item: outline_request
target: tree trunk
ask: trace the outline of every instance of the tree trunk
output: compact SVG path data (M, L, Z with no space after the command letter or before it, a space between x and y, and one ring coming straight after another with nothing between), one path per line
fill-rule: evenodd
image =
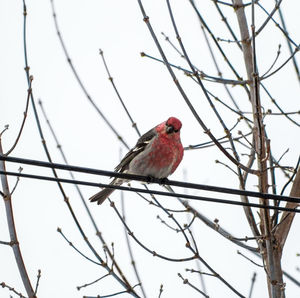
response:
M258 178L259 191L263 193L268 193L268 176L267 165L268 153L266 137L262 114L262 109L260 99L260 84L258 71L256 61L255 36L254 7L252 7L252 22L251 26L252 34L252 39L250 36L246 17L244 9L244 5L242 0L233 0L240 30L241 39L245 65L250 89L250 99L252 107L254 126L253 130L254 140L254 146L257 157L257 164L259 173ZM270 217L270 213L268 209L260 209L260 227L261 233L264 237L264 242L259 244L266 271L268 289L270 298L281 298L285 297L284 292L281 264L281 247L277 241L274 234ZM263 206L269 204L268 200L261 199L260 202Z

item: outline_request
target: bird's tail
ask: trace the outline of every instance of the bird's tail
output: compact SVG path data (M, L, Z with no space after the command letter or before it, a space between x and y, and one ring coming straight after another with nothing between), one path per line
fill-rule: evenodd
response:
M96 202L96 200L98 205L103 203L107 197L111 195L111 193L115 190L113 189L106 188L92 196L89 200L92 202Z
M89 200L92 202L97 202L98 205L103 203L107 197L109 197L115 189L111 188L104 188L104 189L92 196ZM109 184L112 185L121 185L122 183L123 182L119 180L121 179L115 179Z

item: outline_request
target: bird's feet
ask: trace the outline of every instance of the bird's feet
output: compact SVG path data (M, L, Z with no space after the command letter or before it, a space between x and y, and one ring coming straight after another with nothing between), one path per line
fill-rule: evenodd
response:
M149 175L148 177L147 175L147 181L148 185L150 183L156 182L157 179L154 177Z
M164 185L169 181L167 177L159 179L159 183L160 185Z
M152 176L147 176L147 181L148 185L150 183L159 183L160 185L164 185L168 182L168 178L164 177L166 178L156 178Z

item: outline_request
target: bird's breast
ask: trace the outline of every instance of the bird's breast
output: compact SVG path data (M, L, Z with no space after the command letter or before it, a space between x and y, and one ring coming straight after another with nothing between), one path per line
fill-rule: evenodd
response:
M158 138L151 143L145 150L134 158L130 163L129 172L135 174L139 175L152 176L158 178L163 178L167 177L174 172L180 162L182 158L182 154L183 150L180 141L167 138Z

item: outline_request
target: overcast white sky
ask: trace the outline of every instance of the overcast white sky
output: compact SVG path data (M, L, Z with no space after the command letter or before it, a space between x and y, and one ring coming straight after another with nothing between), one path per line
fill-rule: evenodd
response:
M140 51L161 58L143 20L137 1L64 1L55 1L58 22L69 54L88 92L103 113L131 147L137 141L137 135L111 87L99 53L102 48L112 76L125 103L142 134L170 116L176 116L183 122L182 139L184 146L201 143L209 140L188 109L166 69L162 64L140 56ZM39 111L38 100L41 100L70 164L108 170L112 170L126 150L85 97L68 65L54 27L50 1L27 1L27 42L30 73L34 76L33 93ZM34 181L22 178L14 194L13 203L18 235L25 263L34 284L38 269L42 270L38 297L75 297L105 295L124 290L110 277L78 292L76 287L90 282L104 275L104 270L84 259L71 248L56 231L59 226L74 245L89 257L94 258L78 232L56 184L52 182ZM8 123L10 128L2 137L3 147L7 150L14 141L19 129L25 107L27 85L24 69L23 36L23 1L0 1L0 34L1 38L0 73L0 131ZM224 239L196 219L194 230L201 256L219 273L247 297L253 272L258 274L252 297L267 297L264 272L237 254L237 247ZM164 226L155 218L159 214L164 220L168 220L162 212L150 206L135 194L129 193L125 195L128 224L136 236L150 249L175 258L190 256L180 235ZM183 283L177 276L178 272L199 286L199 276L185 272L185 268L197 268L194 263L171 263L155 258L132 241L135 259L148 297L158 297L160 284L164 285L163 297L199 297L198 293ZM184 160L171 179L238 188L237 177L223 166L215 164L216 159L229 163L217 149L185 151ZM206 73L217 75L195 15L188 1L171 1L181 35L194 64ZM114 241L116 259L133 285L137 283L131 267L122 224L107 202L100 206L88 204L108 244ZM265 121L274 156L279 158L288 147L290 151L281 159L284 165L295 166L299 152L299 129L281 116L275 116ZM241 207L199 202L194 206L212 220L218 217L220 225L238 237L251 236ZM282 71L265 83L285 111L299 110L299 84L290 62ZM144 1L146 11L171 63L187 67L185 63L160 35L162 31L176 43L165 1ZM266 72L276 57L278 44L282 44L282 52L277 63L278 67L289 55L285 42L271 22L257 40L258 65L260 73ZM23 134L12 156L46 161L31 105ZM199 87L180 72L175 72L200 116L217 137L222 137L224 133ZM25 294L11 247L0 245L0 280ZM299 280L299 243L299 217L296 216L283 259L283 268ZM89 239L104 257L103 251L76 191L72 185L64 185L68 197ZM211 29L221 38L230 38L215 10L213 1L197 1ZM283 1L283 9L291 37L299 43L299 3ZM214 277L204 277L209 297L234 297L231 291ZM63 162L45 121L40 113L42 128L54 162ZM241 54L232 44L222 44L238 70L245 78L245 71ZM0 240L9 241L4 204L0 204ZM244 112L251 108L241 87L230 88ZM213 83L204 83L209 90L231 105L223 87ZM237 117L218 104L219 109L229 128L236 123ZM24 166L24 172L52 176L51 170ZM299 297L300 288L287 281L287 297ZM105 183L107 178L75 174L76 178ZM262 99L265 108L278 112L263 91ZM233 75L218 56L224 77L234 79ZM98 190L91 187L81 187L86 200ZM179 204L162 197L159 201L171 208L180 208ZM236 29L235 14L228 8L223 11ZM280 191L286 180L278 170L277 184ZM6 289L0 289L0 298L14 295ZM250 179L246 188L256 190L256 180ZM112 198L120 207L120 192L116 191ZM262 1L270 12L275 1ZM258 27L266 16L257 11ZM20 165L8 164L6 169L16 171ZM189 191L196 195L209 195L200 191ZM240 128L245 134L248 129L241 124L234 133ZM214 197L234 199L230 196L210 195ZM181 214L178 219L183 223L188 220ZM14 187L15 179L10 177L10 188ZM59 172L60 177L69 177L67 173ZM242 251L255 261L260 262L247 252ZM299 122L299 115L293 118ZM241 161L247 162L246 155Z

